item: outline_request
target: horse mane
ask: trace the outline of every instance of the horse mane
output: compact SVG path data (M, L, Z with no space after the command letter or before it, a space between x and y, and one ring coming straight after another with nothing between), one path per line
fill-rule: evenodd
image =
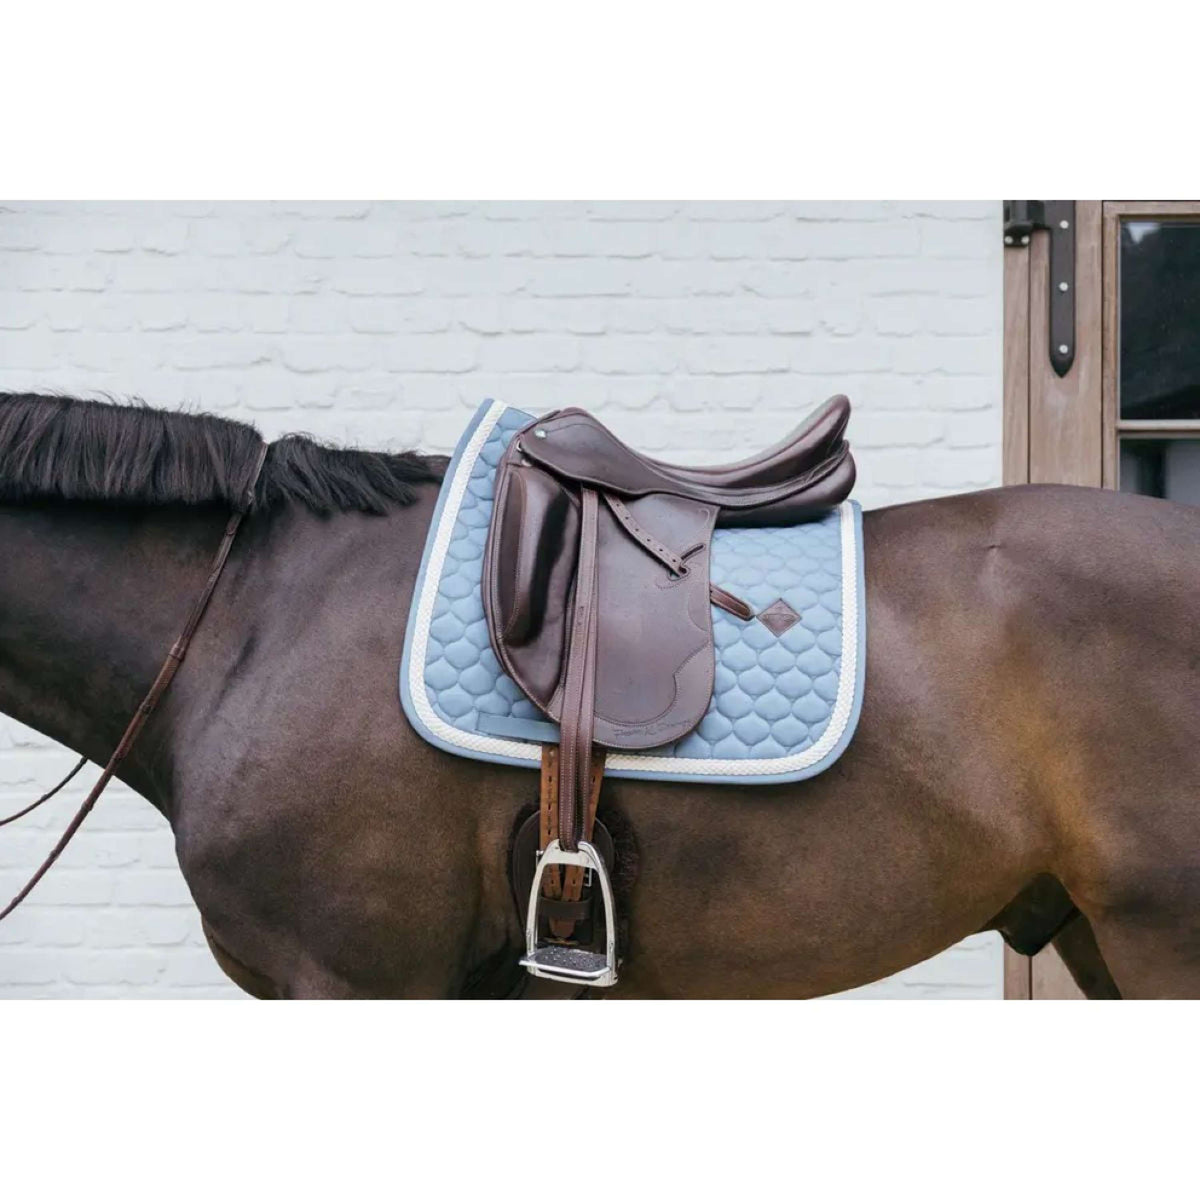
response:
M0 393L0 503L59 501L148 507L174 505L236 507L244 497L263 439L254 425L213 415L162 410L135 400L129 403L85 400L65 396ZM352 510L378 514L414 501L416 484L441 481L446 459L411 452L393 454L336 447L296 433L271 442L251 507L259 511L291 500L321 514Z

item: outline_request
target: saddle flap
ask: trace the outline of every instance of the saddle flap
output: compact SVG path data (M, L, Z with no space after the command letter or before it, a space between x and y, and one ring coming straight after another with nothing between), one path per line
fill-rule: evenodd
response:
M637 523L687 564L683 574L673 572L631 537L605 506L598 512L595 681L595 742L610 748L644 749L667 744L687 734L702 719L711 697L714 668L708 561L716 508L667 493L629 499L629 509ZM502 461L486 553L484 592L491 646L510 677L547 716L561 722L579 560L580 516L577 490L527 459L517 437Z
M696 502L668 495L653 495L629 501L634 518L686 561L687 575L674 575L626 534L610 511L601 512L599 538L599 635L596 671L595 723L597 742L609 748L641 749L667 744L685 735L702 719L711 698L714 674L713 628L709 595L709 549L716 510Z

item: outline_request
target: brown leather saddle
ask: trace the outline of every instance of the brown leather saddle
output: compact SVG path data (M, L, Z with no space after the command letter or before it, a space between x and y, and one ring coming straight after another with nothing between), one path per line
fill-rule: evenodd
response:
M679 741L701 721L711 701L715 661L710 603L748 621L757 615L742 600L710 584L708 557L716 525L790 526L817 517L848 496L856 473L844 434L851 413L848 399L835 396L788 438L754 457L723 467L687 468L639 455L583 409L561 409L533 422L513 437L499 467L483 575L484 604L492 647L508 675L560 729L560 744L543 752L540 846L528 907L526 967L534 976L606 987L616 982L615 928L611 891L604 859L591 841L603 759L593 748L648 749ZM591 910L581 896L589 873L603 903L604 946L573 942L574 932ZM552 908L548 922L539 917L539 896Z

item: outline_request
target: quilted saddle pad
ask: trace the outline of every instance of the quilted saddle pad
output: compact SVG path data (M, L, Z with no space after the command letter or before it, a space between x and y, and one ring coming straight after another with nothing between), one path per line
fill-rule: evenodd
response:
M836 760L851 740L860 712L865 668L865 609L860 506L849 500L816 521L787 528L720 528L714 532L710 568L712 581L746 601L758 615L748 623L714 607L715 686L707 714L689 735L669 746L646 751L607 753L606 772L631 778L740 784L789 782L816 775ZM494 471L510 438L534 418L496 401L487 401L470 422L449 465L427 539L408 622L400 675L400 700L413 727L433 745L465 757L538 769L542 742L558 741L558 732L504 672L491 649L480 590L485 546L492 507Z

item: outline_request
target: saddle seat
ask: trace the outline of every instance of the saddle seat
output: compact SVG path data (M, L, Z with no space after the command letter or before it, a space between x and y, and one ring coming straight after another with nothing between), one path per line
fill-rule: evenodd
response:
M560 744L543 759L543 809L554 791L543 825L542 852L529 909L529 970L553 978L578 980L561 945L537 958L537 892L559 898L563 886L543 878L543 866L551 861L572 868L578 878L600 861L588 842L599 785L593 786L593 747L645 750L680 740L700 722L711 700L714 678L712 602L745 621L758 615L739 598L709 584L709 550L716 525L788 526L818 517L843 500L852 488L856 471L844 435L850 412L849 401L839 396L828 402L788 438L758 455L724 466L691 468L656 460L632 450L587 412L569 407L534 421L513 437L498 468L483 574L483 597L491 645L504 669L535 705L560 727ZM615 982L615 961L590 981ZM606 910L612 907L606 879L601 879Z
M827 401L785 438L771 447L743 460L731 464L702 467L682 467L647 458L649 464L674 476L677 480L724 488L772 485L798 476L826 459L842 439L849 421L851 408L848 398L839 394Z
M717 524L789 525L805 520L837 504L854 484L854 465L843 437L850 415L849 401L842 395L831 399L783 441L757 455L729 465L697 468L674 465L644 456L630 448L587 412L573 408L550 414L532 426L533 439L523 446L528 458L562 480L631 498L656 493L674 495L705 502L719 508Z

